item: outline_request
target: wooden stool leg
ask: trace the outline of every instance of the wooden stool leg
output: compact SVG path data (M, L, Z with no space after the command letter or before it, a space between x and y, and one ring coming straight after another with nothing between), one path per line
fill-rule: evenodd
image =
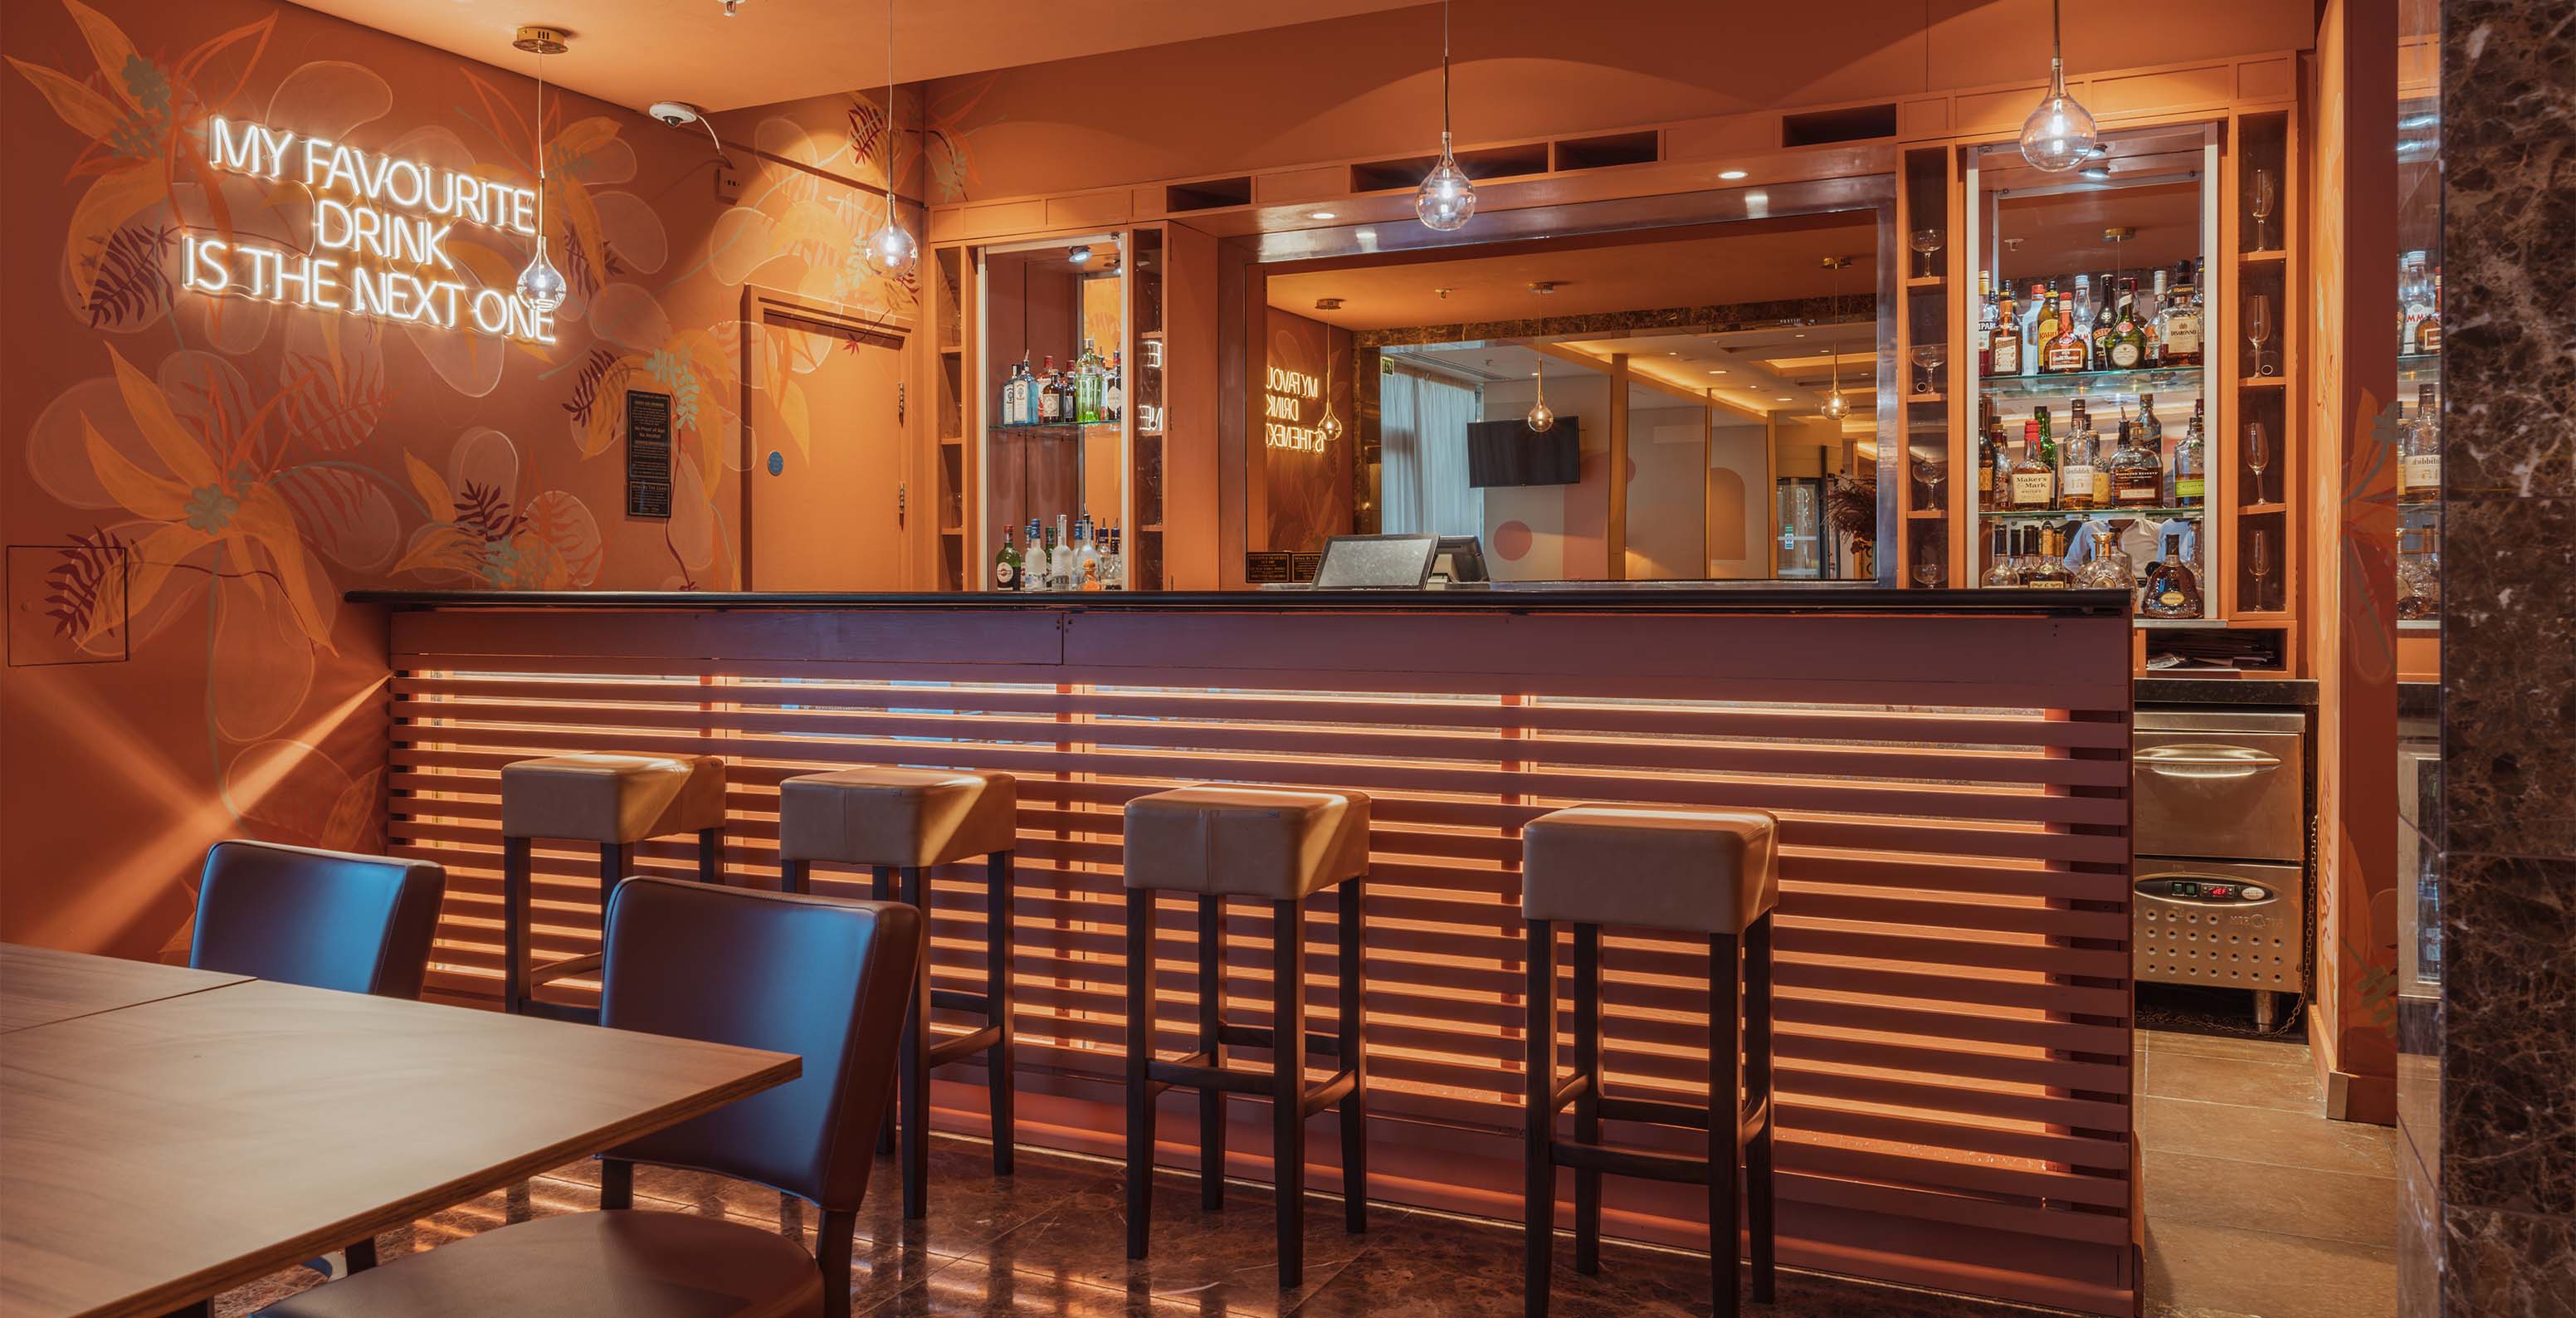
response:
M1740 939L1723 935L1711 938L1711 999L1708 1187L1714 1318L1735 1318L1740 1309L1740 1240L1738 1201L1741 1183L1738 1134L1740 1126L1739 1067L1739 1003Z
M1601 1140L1600 1095L1601 934L1599 925L1576 923L1573 932L1574 1073L1588 1082L1575 1101L1574 1138L1581 1143L1598 1144ZM1575 1269L1582 1275L1599 1275L1602 1173L1596 1168L1578 1168L1575 1173Z
M810 872L811 861L781 857L780 865L780 891L784 893L811 894Z
M849 1318L851 1311L851 1280L856 1219L855 1211L824 1210L818 1223L816 1261L823 1281L824 1318Z
M998 1032L986 1055L990 1125L996 1176L1011 1176L1015 1169L1015 1112L1014 999L1013 852L999 851L988 856L986 997L989 1023Z
M521 1014L528 996L532 876L531 872L532 838L511 836L504 839L503 869L504 977L504 1010L511 1014Z
M1525 1008L1525 1312L1528 1318L1545 1318L1548 1308L1553 1239L1555 1180L1552 1145L1555 1044L1554 1009L1554 928L1548 920L1527 921Z
M1197 898L1198 948L1197 987L1198 997L1198 1051L1207 1054L1206 1065L1223 1066L1222 1022L1224 999L1222 964L1224 948L1224 897L1204 893ZM1201 1153L1200 1196L1202 1210L1214 1211L1223 1208L1226 1150L1225 1093L1216 1087L1202 1086L1198 1093Z
M1302 1284L1304 1187L1305 1007L1305 954L1302 903L1295 901L1273 902L1274 926L1273 1106L1274 1112L1274 1164L1277 1193L1279 1277L1283 1290Z
M377 1241L372 1235L350 1243L344 1250L344 1258L348 1275L352 1275L372 1269L378 1265Z
M1339 1002L1338 1065L1352 1074L1352 1088L1338 1105L1347 1232L1357 1235L1366 1231L1368 1193L1366 1107L1366 1070L1362 1039L1366 1020L1363 979L1363 925L1364 879L1354 878L1341 885L1338 895L1339 915Z
M1746 1090L1764 1100L1764 1118L1746 1146L1744 1164L1752 1278L1752 1298L1758 1303L1771 1304L1775 1298L1776 1244L1773 1085L1773 916L1767 912L1748 929L1744 950L1745 962L1744 1038Z
M897 1100L887 1105L885 1118L878 1135L877 1155L881 1157L893 1155L896 1147L896 1134L899 1123L900 1071L898 1067L898 1075L889 1079L889 1091ZM878 866L871 870L871 900L888 902L897 900L893 868ZM923 954L927 960L927 945Z
M903 900L919 909L923 915L924 944L917 968L913 1007L902 1038L901 1091L900 1095L904 1214L909 1221L926 1218L928 1131L928 1057L930 998L930 909L923 869L905 866L901 872Z
M600 1182L599 1199L601 1209L607 1211L624 1210L633 1208L634 1163L627 1159L602 1157L600 1161Z
M720 886L723 882L723 851L722 830L719 826L698 830L700 882Z
M1148 1077L1154 1047L1152 1014L1154 893L1146 889L1130 889L1127 894L1126 992L1127 1161L1126 1180L1127 1254L1130 1259L1144 1259L1147 1250L1153 1167L1153 1098Z

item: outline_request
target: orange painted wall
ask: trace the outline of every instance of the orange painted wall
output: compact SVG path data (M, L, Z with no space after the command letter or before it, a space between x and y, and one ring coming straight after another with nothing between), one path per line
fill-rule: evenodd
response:
M1440 8L1424 6L930 82L930 200L991 199L1311 162L1396 155L1437 149ZM1790 106L1879 99L1932 90L2045 79L2048 54L2048 0L1882 0L1837 6L1827 21L1799 7L1709 3L1705 0L1625 0L1612 10L1544 0L1458 0L1452 13L1455 129L1462 143L1497 141ZM2069 5L2066 59L2071 73L2306 47L2313 41L2313 0L2161 0L2145 6Z
M359 586L722 588L737 583L741 403L747 387L793 402L806 362L739 326L744 284L794 288L872 313L910 315L915 290L869 273L856 247L884 217L877 187L886 143L875 102L844 96L722 117L748 176L738 204L716 200L710 143L583 97L550 98L542 134L552 159L547 232L576 289L549 348L175 290L179 233L220 227L301 246L310 199L200 169L202 121L217 113L524 183L533 149L529 80L271 0L10 0L0 90L8 196L0 408L9 628L0 742L0 939L144 956L184 947L197 858L212 839L233 834L363 850L380 844L384 784L382 619L338 602ZM674 515L667 521L624 518L618 400L630 382L677 399ZM459 264L506 285L525 250L456 230ZM139 567L119 585L110 543Z

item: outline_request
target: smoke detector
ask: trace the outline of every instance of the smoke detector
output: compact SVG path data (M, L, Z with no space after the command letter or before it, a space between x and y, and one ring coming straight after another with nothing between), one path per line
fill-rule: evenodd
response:
M1332 311L1342 309L1345 300L1339 297L1323 297L1316 299L1314 304L1315 310L1326 311Z

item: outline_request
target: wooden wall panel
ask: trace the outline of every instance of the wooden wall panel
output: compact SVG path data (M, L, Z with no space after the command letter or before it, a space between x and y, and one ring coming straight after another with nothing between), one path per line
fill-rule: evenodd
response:
M1123 801L1169 785L1206 779L1353 786L1375 798L1367 941L1374 1152L1391 1168L1442 1150L1440 1171L1381 1183L1382 1194L1446 1208L1508 1213L1519 1139L1518 827L1541 812L1578 801L1765 806L1782 817L1779 1035L1785 1259L1808 1266L2113 1314L2132 1312L2136 1282L2129 959L2128 634L2124 618L1180 612L1028 610L415 610L394 616L390 833L396 853L445 862L451 885L432 982L445 993L492 996L498 968L498 768L514 758L575 750L721 753L730 763L729 872L736 883L774 882L777 784L785 776L859 762L1005 769L1020 778L1021 828L1014 901L1024 1069L1061 1141L1099 1150L1116 1129L1125 959L1118 874ZM1704 1100L1706 955L1688 939L1613 934L1607 1058L1614 1083L1646 1097ZM596 939L595 852L539 845L537 950L569 956ZM980 866L935 873L935 979L967 988L982 969ZM1614 1185L1613 1229L1693 1247L1705 1242L1697 1206L1659 1186ZM1164 906L1155 973L1171 1049L1185 1041L1193 916L1176 900ZM1265 1023L1267 970L1248 939L1230 947L1231 1016ZM1316 1013L1335 1012L1325 898L1312 908ZM689 847L678 839L640 847L639 870L690 874ZM980 1129L978 1090L942 1088L955 1126ZM856 893L851 874L817 871L820 890ZM1250 935L1268 923L1246 905L1229 924ZM1267 1139L1241 1141L1259 1168Z

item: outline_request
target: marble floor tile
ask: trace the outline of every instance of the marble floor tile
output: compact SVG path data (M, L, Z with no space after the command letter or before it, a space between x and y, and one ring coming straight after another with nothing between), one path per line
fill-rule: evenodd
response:
M2169 1098L2144 1097L2137 1101L2136 1129L2141 1148L2149 1154L2166 1152L2385 1177L2394 1176L2393 1132L2390 1128L2338 1121L2298 1113Z
M1267 1188L1233 1185L1224 1208L1208 1213L1199 1207L1194 1177L1158 1175L1148 1258L1131 1262L1125 1255L1124 1183L1113 1177L1079 1191L1060 1206L994 1240L976 1262L1145 1299L1177 1301L1213 1312L1268 1318L1291 1311L1364 1251L1372 1237L1345 1234L1340 1200L1310 1194L1306 1204L1304 1277L1298 1289L1282 1291L1278 1283L1273 1201ZM1405 1209L1373 1208L1372 1230L1384 1230L1405 1215Z
M2395 1318L2396 1279L2393 1245L2371 1246L2268 1233L2151 1221L2147 1225L2147 1286L2149 1298L2175 1306L2273 1318Z
M2155 1057L2152 1073L2142 1078L2138 1092L2143 1095L2268 1108L2319 1116L2324 1112L2324 1097L2314 1069L2303 1061L2295 1065L2261 1062L2191 1053L2168 1053Z
M2395 1240L2397 1184L2390 1178L2162 1152L2144 1154L2140 1178L2149 1221L2273 1232L2367 1245L2389 1245Z

